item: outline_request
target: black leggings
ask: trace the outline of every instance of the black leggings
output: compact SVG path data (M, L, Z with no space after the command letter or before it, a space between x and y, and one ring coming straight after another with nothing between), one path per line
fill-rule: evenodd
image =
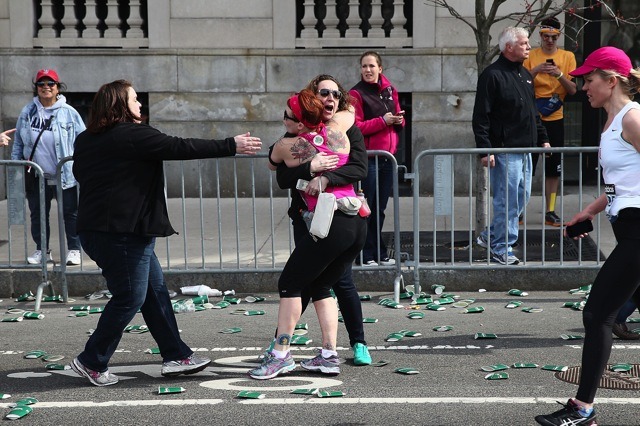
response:
M617 240L617 245L603 265L594 282L583 312L583 321L585 329L585 337L582 355L582 364L580 382L576 398L586 403L593 403L598 385L610 356L612 343L612 326L619 310L632 297L636 305L640 308L640 209L624 209L620 213L617 221L612 224L613 230Z
M332 286L332 288L337 299L339 306L349 338L350 346L353 347L356 343L367 344L365 338L362 307L358 292L353 281L352 268L352 263L349 263L341 276ZM294 213L292 216L292 223L296 245L300 241L309 233L307 226L300 214ZM302 291L302 311L305 311L311 298L309 288Z
M308 289L310 297L315 301L330 297L330 290L333 284L341 277L345 270L353 261L363 247L366 236L366 220L358 216L349 216L339 211L335 211L330 231L327 237L316 241L308 234L300 239L285 266L279 280L278 286L280 297L301 297L303 290Z

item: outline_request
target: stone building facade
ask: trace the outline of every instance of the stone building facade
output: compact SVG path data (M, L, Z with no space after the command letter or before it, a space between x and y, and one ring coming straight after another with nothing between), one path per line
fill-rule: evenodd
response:
M249 131L261 137L266 147L282 134L282 110L288 94L301 88L316 74L325 73L335 75L348 89L359 80L359 56L364 50L375 49L382 55L385 73L401 93L408 113L408 132L399 161L410 169L416 153L429 148L474 147L470 124L477 74L475 59L475 39L470 28L449 15L447 11L418 0L354 0L94 0L79 1L43 0L0 0L0 120L3 128L13 127L20 110L32 97L32 80L37 69L55 68L68 88L69 99L86 104L101 84L120 78L128 79L148 103L150 123L164 132L182 136L221 138ZM267 168L256 167L259 177L263 172L265 179L256 179L256 195L268 194ZM472 21L474 2L452 1L463 15ZM195 175L186 168L187 192L197 186ZM519 1L509 0L501 12L521 6ZM239 185L247 190L251 182L239 172ZM178 190L169 185L169 196ZM177 165L170 165L167 171L178 170ZM9 158L8 148L4 148L4 158Z

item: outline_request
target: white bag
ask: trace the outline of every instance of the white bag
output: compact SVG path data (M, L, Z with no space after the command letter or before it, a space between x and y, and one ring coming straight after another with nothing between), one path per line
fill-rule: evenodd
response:
M324 238L328 235L331 225L334 213L337 207L335 194L323 192L318 197L318 199L309 231L314 238Z

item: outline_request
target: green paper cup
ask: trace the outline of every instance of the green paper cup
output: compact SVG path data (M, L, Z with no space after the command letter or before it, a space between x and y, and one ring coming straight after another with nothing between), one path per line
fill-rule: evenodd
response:
M73 306L68 309L71 311L88 311L92 308L88 305L83 305L81 306Z
M186 389L182 387L158 387L158 393L159 395L181 393L186 391Z
M319 389L317 388L305 389L301 388L299 389L295 389L290 392L291 394L306 395L314 395L318 393Z
M227 334L233 334L238 333L242 331L242 328L238 327L231 327L233 328L228 328L220 331L220 333Z
M473 307L469 307L465 308L460 312L463 313L471 314L474 313L481 313L485 311L484 307L480 306L475 306Z
M579 335L573 335L563 334L559 336L564 340L579 340L583 339L583 336Z
M524 303L520 301L509 301L505 307L505 308L512 309L514 309L519 307Z
M371 300L371 296L369 295L360 295L359 298L361 301L369 301Z
M453 328L453 327L449 325L446 325L442 326L437 326L433 328L434 331L441 332L446 332L454 329Z
M261 310L248 310L250 311L245 311L244 314L246 316L254 316L265 315L265 311Z
M44 315L37 312L25 312L21 315L25 318L28 319L42 319L45 317Z
M64 359L64 356L60 355L46 355L41 358L41 359L46 362L55 362Z
M434 294L439 295L443 293L445 289L445 286L443 285L433 284L432 286L431 284L431 289Z
M532 363L514 363L512 366L512 368L517 368L515 369L522 368L537 368L538 366L538 364Z
M485 379L490 380L502 380L510 378L507 372L498 372L496 373L491 373L485 376Z
M552 371L563 372L568 370L568 366L556 365L545 365L542 367L540 367L544 370Z
M341 397L345 395L344 392L340 391L331 391L319 390L316 394L318 398L337 397Z
M293 335L290 342L291 345L306 345L310 344L313 340L305 336L297 335Z
M47 354L46 351L40 350L34 350L27 352L24 356L25 359L35 359L40 358L46 355Z
M45 296L42 298L42 302L61 302L63 301L63 297L60 295L56 295L52 296Z
M365 317L364 319L363 317L363 323L377 323L378 321L378 319L376 318L369 318Z
M476 333L474 337L474 339L496 339L497 337L497 335L492 333Z
M426 309L431 310L438 311L442 311L446 309L445 307L435 303L431 303L426 305Z
M390 342L396 342L401 340L404 338L404 334L396 332L392 333L391 333L386 337L385 341Z
M254 303L261 302L265 300L265 298L260 296L248 296L244 298L247 303Z
M512 289L508 291L508 294L514 296L524 297L528 296L528 293L520 290L518 289Z
M12 420L19 419L27 415L32 412L32 408L26 405L21 405L13 408L5 417L5 419Z
M11 395L9 394L0 393L0 400L7 399L11 397Z
M523 312L528 313L538 313L543 312L543 310L542 308L532 307L526 307L522 309Z
M402 299L410 299L415 295L413 294L415 293L406 291L399 294L399 298Z
M414 311L408 313L407 316L410 319L423 319L425 315L424 312L418 312Z
M245 391L241 391L237 394L237 398L248 399L263 399L265 398L265 394L255 391L249 391L243 390Z
M24 319L21 315L20 317L12 317L2 318L1 322L20 322Z
M413 368L403 367L402 368L398 368L393 371L401 374L410 375L419 374L419 371Z
M226 301L220 301L215 304L214 303L213 309L223 309L228 307L229 305L230 307L230 302Z
M55 363L49 363L45 365L45 369L48 370L68 370L72 368L68 365L59 364Z
M417 298L410 303L413 305L425 305L433 303L433 299L430 297L421 297Z
M610 370L614 372L629 372L632 368L633 367L629 364L613 364L615 365L611 365Z
M485 366L481 367L481 370L485 372L493 372L505 370L509 368L507 365L503 364L494 364L496 365Z

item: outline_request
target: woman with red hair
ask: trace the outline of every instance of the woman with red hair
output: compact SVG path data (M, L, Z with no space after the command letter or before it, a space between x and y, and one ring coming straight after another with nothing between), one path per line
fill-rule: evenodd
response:
M364 245L366 234L366 221L357 214L359 204L352 184L323 187L324 180L318 179L319 186L309 185L301 191L309 213L315 211L320 191L335 194L338 206L334 214L328 235L324 238L316 238L308 234L298 241L280 277L278 285L280 300L276 341L273 349L266 354L260 367L250 371L249 375L256 379L269 379L293 370L296 365L289 351L290 342L296 324L302 313L302 290L309 289L322 331L322 351L316 357L301 362L302 368L327 374L339 374L339 359L336 349L338 318L337 306L330 293L331 287L353 261ZM319 153L338 155L337 168L347 163L351 146L345 132L354 124L353 110L338 112L328 123L323 123L324 105L311 90L306 89L288 99L283 118L287 133L298 136L280 139L274 146L270 154L270 169L275 170L278 164L284 162L290 168L312 160Z

